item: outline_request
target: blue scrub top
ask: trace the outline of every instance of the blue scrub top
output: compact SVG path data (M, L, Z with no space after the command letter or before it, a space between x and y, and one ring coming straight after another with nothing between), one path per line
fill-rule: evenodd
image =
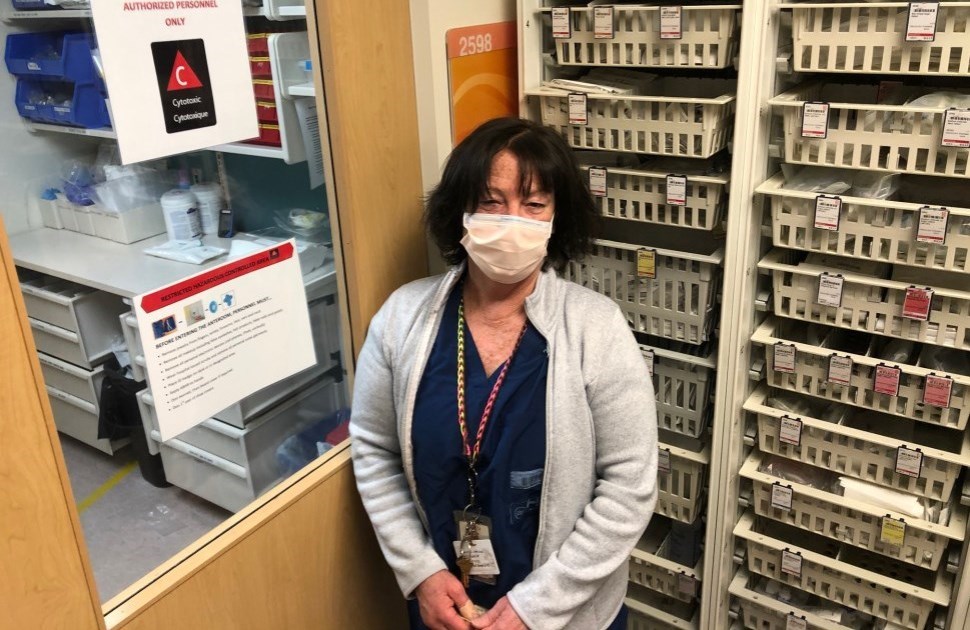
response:
M482 443L478 464L478 501L483 515L492 520L490 536L500 569L494 586L471 580L468 592L475 603L489 608L531 572L537 531L542 478L545 456L545 396L548 361L546 340L529 324L497 397ZM458 576L453 541L458 540L454 511L461 511L468 503L467 465L462 450L457 404L457 335L458 307L462 291L460 283L449 297L428 363L422 376L416 400L412 431L417 494L427 515L433 546L453 572ZM470 441L475 439L484 406L502 368L487 377L473 339L465 325L466 414Z
M490 536L500 569L494 586L471 579L467 592L473 602L488 609L531 572L537 534L546 444L546 388L548 368L547 342L529 322L497 398L483 440L479 458L477 497L483 514L492 520ZM412 440L417 494L427 516L433 546L455 576L459 576L453 543L457 538L456 511L460 512L468 502L467 470L457 418L457 325L462 286L460 282L449 296L433 347L419 386L413 417ZM484 407L502 367L487 377L468 325L464 327L466 404L469 439L474 441ZM424 630L416 600L408 602L412 630ZM611 628L622 628L626 614L621 614Z

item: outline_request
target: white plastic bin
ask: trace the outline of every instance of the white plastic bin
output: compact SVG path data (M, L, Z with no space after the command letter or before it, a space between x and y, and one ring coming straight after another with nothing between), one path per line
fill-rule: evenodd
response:
M788 4L783 7L793 11L793 54L795 70L801 72L840 72L886 74L948 75L966 76L970 71L970 47L966 44L970 31L970 2L944 2L940 4L934 42L905 42L909 4L904 2L837 3L833 2L815 3Z
M707 158L725 148L732 137L736 95L736 82L728 79L667 77L651 82L648 87L650 95L634 96L587 95L587 125L571 124L569 120L568 92L546 88L527 91L527 95L540 99L542 123L560 133L570 146L577 148L701 158Z
M970 272L970 228L970 208L947 207L949 218L943 244L917 242L920 209L928 204L862 198L842 195L842 209L838 230L817 229L814 222L817 193L789 190L783 188L784 178L779 172L756 190L767 198L771 211L773 244L782 247L944 271Z
M596 240L590 254L580 262L570 262L564 273L564 277L614 299L634 330L653 335L692 344L701 344L708 340L715 321L716 303L721 279L722 249L707 255L656 248L656 278L638 277L637 260L639 250L648 249L643 246L602 240Z
M681 35L680 39L662 39L660 35L660 7L614 6L614 38L597 40L594 36L593 8L577 7L570 9L571 37L555 39L558 63L562 65L711 69L728 67L734 62L738 48L741 5L682 6Z
M828 382L828 364L834 350L809 344L787 341L780 333L779 320L769 317L757 328L751 340L765 348L766 380L770 386L907 418L952 429L964 430L970 418L970 377L960 374L934 371L914 365L887 361L854 353L838 352L839 356L848 356L853 363L849 386ZM947 375L953 381L950 407L944 408L922 403L926 375ZM897 368L900 372L898 395L894 396L874 392L873 387L876 368L881 364ZM794 373L775 370L773 346L779 343L795 346Z
M950 500L957 480L963 468L970 466L970 436L964 435L953 446L954 450L947 450L915 440L907 440L857 428L844 424L839 424L802 415L791 414L767 405L767 389L762 387L751 394L744 404L744 409L757 415L758 445L762 452L777 455L829 470L835 473L935 500L946 502ZM922 465L918 477L896 472L896 457L900 447L922 451ZM796 446L780 440L781 421L786 417L794 418L802 422L800 445Z
M970 148L946 147L941 146L945 108L878 104L878 85L863 85L807 83L773 98L769 102L784 118L785 161L789 163L957 177L970 177ZM827 102L830 108L826 138L802 138L803 105L807 102ZM923 94L927 88L900 89L901 96Z
M927 320L903 317L908 289L924 289L903 282L884 280L836 269L828 269L811 264L795 264L796 257L786 250L774 249L759 262L759 269L770 271L772 278L774 312L780 316L865 332L965 350L970 350L970 293L955 290L930 287L934 292ZM841 307L817 304L820 275L827 272L840 274L844 277ZM880 300L873 299L878 294L884 295Z
M868 504L803 484L785 480L760 471L763 456L753 452L742 466L740 474L751 481L753 492L752 503L756 514L890 557L932 571L939 569L941 562L945 563L948 546L951 540L962 541L966 535L967 511L963 506L953 505L948 524L944 525L898 513L888 512L885 508ZM882 517L905 521L904 544L897 546L881 541ZM772 506L772 494L775 483L792 490L791 511Z
M700 438L709 422L716 364L716 360L713 354L701 357L661 348L640 345L646 360L653 363L653 383L656 396L658 427L695 438Z
M952 580L942 569L936 574L903 565L897 562L851 548L840 548L837 542L822 546L818 540L797 535L799 530L790 531L782 525L765 520L756 528L754 515L747 511L735 526L734 535L746 541L747 571L767 577L912 630L923 630L935 605L949 605L952 589ZM782 571L782 557L785 552L801 556L799 578ZM792 538L799 540L799 545L786 541Z
M652 520L648 528L641 538L631 555L629 566L629 581L672 598L690 602L700 596L702 574L702 558L692 568L666 559L665 549L668 539L669 528L666 521L658 518ZM692 593L683 585L689 585L696 591Z
M816 614L788 604L776 598L750 588L751 578L746 569L740 568L729 586L729 592L740 601L740 616L744 628L755 630L790 630L788 619L790 615L806 620L806 630L858 630L829 620Z
M659 470L657 483L658 489L657 513L682 522L692 523L699 514L703 506L707 467L711 461L709 447L705 447L700 453L661 443L659 449L669 454L670 468L669 472Z
M703 176L687 175L686 204L682 206L667 203L666 177L671 174L650 170L607 167L607 196L594 197L601 214L609 218L706 230L712 230L720 225L726 206L729 179L725 176ZM584 170L588 174L588 166Z

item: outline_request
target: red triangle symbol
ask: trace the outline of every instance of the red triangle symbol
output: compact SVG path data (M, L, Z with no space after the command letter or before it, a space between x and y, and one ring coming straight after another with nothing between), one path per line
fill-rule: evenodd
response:
M173 68L168 85L168 91L175 91L202 87L202 84L195 73L189 65L180 51L177 51Z

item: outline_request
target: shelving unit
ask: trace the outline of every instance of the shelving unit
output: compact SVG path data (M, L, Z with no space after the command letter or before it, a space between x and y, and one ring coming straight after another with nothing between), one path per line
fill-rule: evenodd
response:
M273 78L272 99L277 105L281 147L240 142L210 147L212 151L281 160L287 164L297 164L307 159L294 98L315 97L313 82L307 82L305 73L297 68L297 62L310 58L309 45L306 31L271 33L268 38L268 54ZM302 0L266 0L261 7L244 7L244 16L264 18L273 21L288 21L306 19L306 9ZM34 11L7 11L2 14L3 19L14 22L18 20L43 20L47 23L63 20L67 22L91 19L91 9L53 9ZM72 134L76 136L112 139L118 137L111 128L93 129L25 121L28 129L35 132Z
M969 376L958 364L970 356L962 328L970 318L961 312L967 268L962 229L966 193L943 204L940 190L967 180L967 149L941 146L945 106L912 100L942 85L956 93L970 92L965 66L970 2L940 2L935 42L906 42L908 2L789 2L775 0L744 3L734 150L735 168L730 185L724 276L734 289L724 305L719 373L724 405L716 412L711 459L711 510L717 513L707 539L719 552L705 558L704 596L708 598L701 628L770 628L865 629L886 621L913 630L966 628L970 580L966 579L967 517L962 501L969 451L963 396ZM920 226L921 209L945 206L950 220L928 239ZM861 183L898 173L896 196L875 195ZM814 135L803 119L806 106L822 102L828 111ZM838 190L814 189L796 179L802 166L810 166L801 181L845 182ZM933 359L941 353L958 361L947 367Z
M718 355L724 253L723 231L732 174L730 151L738 88L733 68L739 39L741 4L708 4L661 8L657 6L564 7L551 0L519 0L521 114L557 131L577 153L603 216L604 229L588 258L569 264L563 276L615 300L626 317L654 377L660 436L659 497L654 519L631 557L629 593L630 629L701 628L706 605L703 593L718 587L708 579L707 560L718 553L705 532L714 522L708 480L711 465L710 435L718 423L715 409L722 394L714 376ZM556 79L578 79L587 71L604 71L621 68L629 82L638 86L633 93L581 95L544 83ZM595 12L612 12L612 37L596 36ZM669 15L679 15L679 33L661 32L661 10L670 29Z

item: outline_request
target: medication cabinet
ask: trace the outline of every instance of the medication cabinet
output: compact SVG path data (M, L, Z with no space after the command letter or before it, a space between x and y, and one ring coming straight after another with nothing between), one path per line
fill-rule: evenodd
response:
M590 5L542 0L519 0L521 114L556 130L576 151L603 217L603 231L591 257L566 269L566 277L616 300L653 370L661 441L657 515L630 557L629 628L821 628L963 629L967 623L970 580L967 565L970 445L965 398L970 379L970 276L966 276L970 163L970 2L803 2L778 0ZM703 543L697 559L682 557L680 545Z
M22 208L4 210L13 255L57 430L111 455L129 439L99 439L100 392L107 364L118 350L129 354L134 380L148 380L130 306L131 297L198 272L225 259L198 266L150 257L143 250L166 241L161 227L129 242L81 228L80 219L95 215L70 202L40 200L43 181L57 181L60 163L92 155L102 140L115 138L109 120L110 98L91 58L96 44L88 8L59 8L16 1L2 9L3 33L10 34L5 51L8 71L1 80L14 91L0 118L24 144L24 161L39 161L29 178L5 183L5 190ZM349 405L341 339L341 319L332 247L327 247L326 263L304 275L317 359L316 366L249 396L175 440L161 443L153 410L150 381L137 397L150 455L160 455L168 481L229 510L238 511L284 477L275 456L282 442L306 428L311 418L320 421ZM258 229L273 221L273 210L246 209L244 173L262 168L293 188L296 181L305 191L276 190L282 207L318 198L317 209L327 212L327 196L322 187L312 193L307 179L307 154L295 100L316 101L304 3L290 0L268 0L260 6L244 6L254 93L242 96L258 100L260 138L213 148L185 161L193 176L215 180L237 210L237 228ZM24 108L20 95L33 79L46 88L66 82L77 85L72 115L58 120ZM78 109L81 86L93 86L95 107L104 109L105 117L92 116L88 102ZM230 241L206 236L207 244L229 247ZM271 189L276 185L269 178L259 186Z

